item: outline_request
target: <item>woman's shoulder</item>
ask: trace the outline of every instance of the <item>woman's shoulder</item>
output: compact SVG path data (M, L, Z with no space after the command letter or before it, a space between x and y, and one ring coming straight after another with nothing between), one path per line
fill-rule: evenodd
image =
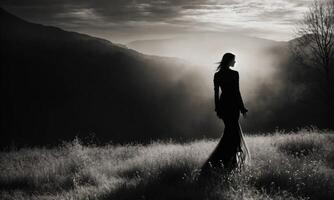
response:
M231 70L231 74L234 74L232 76L236 78L240 77L239 76L239 75L238 71L234 70Z
M221 70L214 73L214 78L217 78L223 76L232 76L230 75L234 76L232 75L236 76L240 76L239 75L238 71L230 69L226 70L224 72Z
M214 77L216 77L220 75L221 74L220 71L216 71L214 74Z
M238 71L234 70L231 69L230 71L235 74L238 74Z

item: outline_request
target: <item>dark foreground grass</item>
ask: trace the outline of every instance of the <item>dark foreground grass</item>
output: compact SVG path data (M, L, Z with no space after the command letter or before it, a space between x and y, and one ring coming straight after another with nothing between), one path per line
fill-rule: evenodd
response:
M203 183L197 181L198 170L215 146L219 140L198 140L184 144L156 141L146 146L139 144L117 145L111 144L99 147L91 145L86 147L77 139L53 149L39 148L27 148L0 153L0 199L97 199L101 200L130 199L190 199L194 200L205 199L275 199L279 200L292 199L334 199L334 134L327 131L320 131L316 129L302 129L294 133L281 133L277 132L271 134L247 136L246 141L249 146L252 158L251 165L246 166L243 171L234 173L224 179L219 172L214 172L211 179Z

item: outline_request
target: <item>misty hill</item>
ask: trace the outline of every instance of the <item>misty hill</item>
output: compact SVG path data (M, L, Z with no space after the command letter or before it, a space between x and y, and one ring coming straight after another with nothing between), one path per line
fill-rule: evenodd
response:
M221 60L223 54L230 51L236 55L236 64L234 69L240 72L240 88L245 101L248 105L258 99L261 95L258 89L264 85L278 85L280 80L275 78L280 71L282 67L279 63L281 62L280 56L284 54L286 50L281 51L276 49L282 49L286 48L286 42L279 42L237 34L218 32L205 32L201 33L192 33L186 36L180 36L166 39L146 40L139 40L128 43L127 46L143 53L162 56L169 56L181 58L199 66L203 76L209 78L207 87L212 89L212 75L218 65L217 63ZM258 109L254 108L253 111Z
M204 32L202 33L197 33L165 39L145 40L139 40L128 43L127 46L144 53L163 56L172 56L182 58L190 62L201 65L206 77L211 77L212 72L211 68L216 68L217 64L213 63L220 61L222 55L226 52L231 52L236 54L236 68L240 73L240 84L241 90L249 110L249 120L243 122L245 128L250 131L263 130L271 130L276 127L289 129L312 124L324 128L334 128L334 122L329 115L333 110L333 105L324 103L324 92L327 86L323 83L324 79L323 72L315 67L306 67L301 65L291 56L290 46L295 46L297 38L286 42L281 42L235 34L218 32ZM305 44L305 51L309 51L310 45Z
M18 18L0 9L1 43L1 88L4 102L1 109L1 145L6 145L12 142L18 144L47 144L56 143L61 140L72 139L76 135L84 137L93 133L103 142L111 140L115 142L144 141L153 138L180 138L210 136L215 136L219 131L218 122L214 120L213 108L207 107L209 99L201 96L205 89L201 84L201 76L195 71L188 70L191 65L184 61L179 59L145 55L105 40L78 33L65 31L58 28L31 23Z

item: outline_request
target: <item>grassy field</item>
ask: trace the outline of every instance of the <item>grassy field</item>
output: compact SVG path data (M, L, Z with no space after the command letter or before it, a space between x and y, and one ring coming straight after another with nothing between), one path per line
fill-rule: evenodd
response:
M258 135L246 136L246 141L249 147L252 158L252 163L239 173L235 173L224 179L217 173L215 178L205 184L198 184L196 177L199 168L216 145L219 140L198 140L182 144L171 141L154 141L147 145L135 144L122 145L110 144L104 146L84 145L77 139L53 149L39 148L27 148L0 153L0 199L97 199L101 200L130 199L235 199L322 199L334 199L334 133L315 129L302 129L293 133L283 133L278 131L274 133Z

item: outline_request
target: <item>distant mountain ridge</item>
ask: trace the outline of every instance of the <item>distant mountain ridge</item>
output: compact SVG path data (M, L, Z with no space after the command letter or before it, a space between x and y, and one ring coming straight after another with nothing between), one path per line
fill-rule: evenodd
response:
M247 36L221 32L207 32L203 33L195 33L184 36L177 36L163 39L141 40L137 40L129 42L125 45L140 52L147 54L164 56L181 57L191 62L198 63L201 59L206 58L205 62L199 62L202 64L212 64L212 60L219 58L224 52L231 51L235 51L240 54L240 49L246 51L250 51L254 50L257 51L274 46L284 45L288 42L281 42L265 39Z

